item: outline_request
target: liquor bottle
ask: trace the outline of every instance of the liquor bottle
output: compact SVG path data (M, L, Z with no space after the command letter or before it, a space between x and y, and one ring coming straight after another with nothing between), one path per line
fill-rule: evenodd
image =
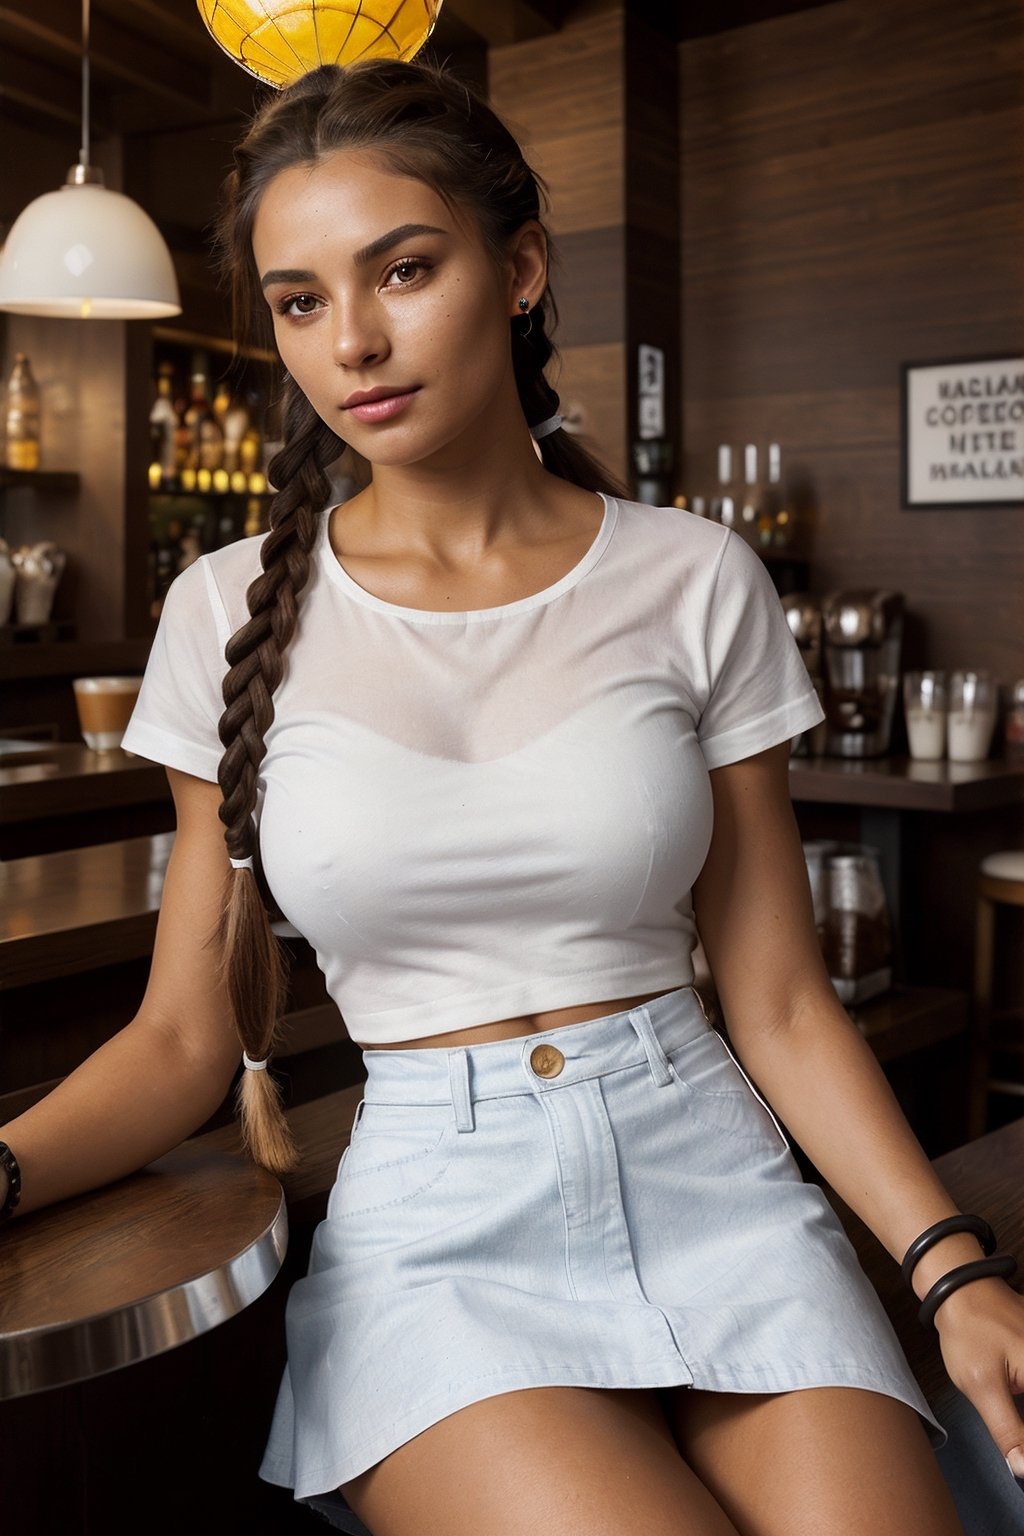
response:
M238 467L246 476L250 476L261 469L263 448L261 435L258 426L254 423L249 426L240 442L238 456Z
M756 541L761 548L771 547L776 541L777 518L783 513L781 485L781 462L779 445L774 443L768 447L768 470L767 483L762 493L757 511L756 532Z
M153 619L159 618L167 591L178 573L182 550L181 543L184 530L181 520L173 516L162 531L158 532L152 554L153 566L153 585L150 612Z
M191 376L191 395L184 419L189 432L189 447L188 468L210 472L222 466L224 432L212 409L207 390L207 375L204 367L194 364Z
M179 423L172 399L173 365L166 362L160 365L157 383L157 394L149 414L151 480L168 484L174 480L176 472L176 445L175 436Z
M780 548L787 548L794 542L795 526L793 510L786 498L782 486L780 449L778 444L770 444L769 449L769 478L772 485L773 498L771 540L773 547Z
M40 465L40 391L32 372L29 360L24 352L16 352L14 367L8 383L6 407L6 464L10 469L36 471Z
M744 456L744 491L738 529L746 541L752 544L757 541L757 528L761 507L761 498L758 474L758 453L756 444L745 445Z
M732 481L732 447L727 444L721 444L718 449L718 472L719 492L712 505L712 519L732 528L736 521L736 513L735 502L730 489Z
M241 445L250 426L250 418L248 409L244 401L239 397L235 397L230 400L222 421L224 436L224 468L229 476L239 469L239 456Z
M218 382L215 390L211 407L215 416L223 429L225 425L226 417L231 405L231 393L227 381L223 379Z

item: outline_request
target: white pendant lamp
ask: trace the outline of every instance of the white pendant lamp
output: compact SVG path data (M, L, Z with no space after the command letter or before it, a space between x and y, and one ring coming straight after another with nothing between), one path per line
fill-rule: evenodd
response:
M168 317L182 312L172 258L156 224L132 199L104 187L102 172L89 164L89 0L82 0L82 143L78 165L71 167L64 187L34 199L13 223L0 256L0 309L17 313L76 318L136 319Z

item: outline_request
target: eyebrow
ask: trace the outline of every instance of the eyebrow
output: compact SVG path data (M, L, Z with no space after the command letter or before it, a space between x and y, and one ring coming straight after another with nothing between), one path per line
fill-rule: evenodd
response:
M365 265L407 239L424 235L446 235L446 230L424 224L406 223L384 234L357 251L354 256L355 265ZM279 283L313 282L317 275L308 269L271 269L262 276L261 285L264 289Z

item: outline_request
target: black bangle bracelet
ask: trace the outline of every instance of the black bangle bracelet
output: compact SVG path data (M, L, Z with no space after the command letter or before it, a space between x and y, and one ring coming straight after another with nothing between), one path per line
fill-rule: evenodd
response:
M0 1164L7 1176L8 1186L0 1211L0 1223L6 1221L12 1214L19 1202L21 1193L21 1176L19 1164L13 1152L6 1143L0 1142Z
M1010 1278L1017 1270L1017 1261L1011 1254L1000 1254L958 1266L941 1277L926 1294L919 1312L919 1322L927 1329L933 1322L938 1308L947 1297L962 1286L978 1279L990 1277Z
M941 1220L922 1232L910 1245L901 1263L901 1275L905 1284L912 1289L912 1274L917 1263L930 1248L947 1236L957 1233L966 1232L979 1237L985 1256L993 1254L997 1245L995 1236L989 1223L980 1216L968 1214L959 1214Z

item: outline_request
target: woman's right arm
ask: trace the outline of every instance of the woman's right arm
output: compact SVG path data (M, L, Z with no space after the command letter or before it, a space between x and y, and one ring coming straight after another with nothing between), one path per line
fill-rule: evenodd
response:
M8 1142L21 1167L22 1193L17 1215L123 1177L172 1149L201 1126L222 1103L241 1057L225 989L220 979L214 936L229 865L219 814L220 786L181 771L166 769L176 808L177 832L167 868L148 983L136 1016L35 1106L0 1128L0 1141Z

